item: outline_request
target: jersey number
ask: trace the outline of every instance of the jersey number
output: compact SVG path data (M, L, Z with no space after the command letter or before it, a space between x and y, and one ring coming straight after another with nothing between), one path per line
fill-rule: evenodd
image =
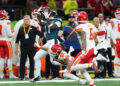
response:
M65 53L63 52L61 52L60 57L64 58Z
M2 25L0 25L0 37L2 34Z
M90 40L93 40L93 32L92 34L93 29L92 28L88 28L90 29Z
M120 32L120 23L118 23L118 32Z

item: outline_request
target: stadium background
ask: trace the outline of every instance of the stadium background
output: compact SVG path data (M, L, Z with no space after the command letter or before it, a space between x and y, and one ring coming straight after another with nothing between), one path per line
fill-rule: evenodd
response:
M15 81L19 81L19 79L0 79L0 86L6 86L4 85L15 86L40 86L38 85L45 86L62 86L60 85L65 86L90 86L88 85L81 85L78 83L70 81L72 82L63 82L65 83L61 82L57 81L59 82L54 81L56 82L52 82L38 83L40 82L36 83L32 83L24 82L23 83L19 82L18 83ZM99 86L120 86L120 82L119 78L116 78L110 81L105 81L104 79L101 81L96 81L96 85ZM14 25L15 25L17 21L12 21L11 29L13 30L14 29ZM67 24L67 22L65 19L63 22L63 25ZM13 83L15 84L12 84L12 82L15 82L18 84ZM4 80L5 82L2 84L1 84ZM93 74L92 77L94 76ZM90 22L92 22L91 20ZM9 82L10 80L11 82Z

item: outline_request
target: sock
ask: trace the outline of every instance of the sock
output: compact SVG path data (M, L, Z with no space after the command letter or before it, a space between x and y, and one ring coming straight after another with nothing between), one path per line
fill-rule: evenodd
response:
M90 68L92 65L92 63L88 63L84 64L78 64L74 66L71 67L71 70L75 71L78 70L82 70L88 68Z
M12 59L8 59L8 71L10 76L13 76L13 72L12 65Z
M4 68L4 61L5 59L0 58L0 72L3 72Z
M38 61L34 61L36 62L35 64L35 68L34 75L35 73L35 78L39 76L41 76L41 61L40 60L36 60Z

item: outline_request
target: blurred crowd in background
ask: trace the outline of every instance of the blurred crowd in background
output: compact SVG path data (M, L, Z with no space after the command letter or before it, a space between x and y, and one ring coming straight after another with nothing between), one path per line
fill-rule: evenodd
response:
M118 0L0 0L0 9L6 9L9 13L11 21L12 20L18 20L25 14L32 14L30 13L34 10L33 9L39 8L41 6L48 6L53 10L55 10L58 14L58 15L64 19L66 19L66 16L70 14L71 13L73 9L77 9L79 11L84 10L82 11L87 11L90 15L94 16L101 12L104 13L105 16L108 16L113 17L114 16L113 13L116 8L120 7L120 1Z

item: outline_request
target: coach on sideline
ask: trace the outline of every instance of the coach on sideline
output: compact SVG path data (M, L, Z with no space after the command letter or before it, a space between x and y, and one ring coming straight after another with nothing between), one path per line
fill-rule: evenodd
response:
M35 49L34 44L36 37L36 35L40 35L38 36L42 37L42 33L38 30L37 29L36 27L30 25L30 16L28 15L26 15L23 17L24 21L24 26L20 27L20 28L17 35L16 39L15 50L15 54L18 54L18 51L19 41L21 42L20 45L20 54L21 52L20 61L20 79L23 80L24 80L25 70L25 65L27 57L27 56L29 57L30 67L29 79L31 80L33 79L34 71L34 60L33 58L35 54Z

